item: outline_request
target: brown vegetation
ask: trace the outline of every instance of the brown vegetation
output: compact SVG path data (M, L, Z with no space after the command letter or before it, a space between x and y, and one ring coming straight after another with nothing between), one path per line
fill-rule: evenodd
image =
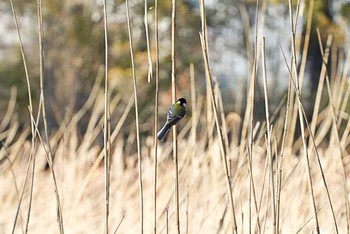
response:
M156 133L158 116L158 102L159 60L157 47L155 59L156 67L150 86L155 85L155 105L148 103L148 111L154 110L154 115L145 115L139 119L138 102L142 91L138 90L130 18L128 11L129 44L133 74L132 87L125 88L123 95L115 91L119 83L108 80L108 15L104 7L105 68L101 69L89 96L80 110L70 115L65 115L57 129L49 135L46 126L44 94L42 89L37 113L33 110L32 99L29 94L29 113L28 126L20 127L14 111L16 92L14 88L5 116L0 124L0 233L108 233L167 232L196 233L309 233L313 232L332 233L349 233L350 220L349 193L349 154L346 150L350 144L350 119L347 110L350 88L347 76L350 63L350 52L344 61L337 60L345 66L332 66L338 69L331 78L327 68L329 53L332 43L332 36L328 35L327 42L323 43L318 32L319 44L323 64L311 121L306 116L301 89L307 54L307 44L299 59L296 38L296 22L299 16L299 3L295 11L289 0L291 37L290 58L285 55L286 48L281 47L282 63L288 72L289 91L276 110L270 110L269 100L275 90L269 89L268 61L265 56L265 37L257 34L252 56L248 95L245 99L246 112L243 118L233 112L225 114L222 93L211 72L204 0L200 2L202 28L199 34L203 56L205 77L196 77L192 63L186 91L192 94L188 104L189 114L166 143L155 142L156 138L141 129L147 128ZM256 79L262 79L266 120L262 122L255 122L253 118L256 107L254 100ZM174 0L172 10L172 92L174 101L176 94L176 46L175 32L176 6ZM44 54L41 41L39 48L40 60L40 81L43 81ZM194 86L199 79L206 84L206 95L202 95ZM41 6L38 0L38 28L39 38L43 37L41 23ZM259 26L259 4L256 5L256 33ZM164 114L168 106L160 106L160 114ZM80 124L84 119L86 128L82 132ZM30 94L30 82L26 73L28 89ZM100 87L104 71L104 88ZM23 52L23 65L27 68L25 57ZM144 56L144 62L148 64L148 56ZM159 40L156 30L155 39ZM310 27L305 33L310 34ZM43 131L37 126L44 126Z

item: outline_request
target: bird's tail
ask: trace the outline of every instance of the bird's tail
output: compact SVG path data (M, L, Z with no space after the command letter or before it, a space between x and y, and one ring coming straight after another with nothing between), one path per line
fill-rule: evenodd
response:
M170 126L167 124L165 124L159 131L157 134L157 138L161 141L163 142L165 141L170 129Z

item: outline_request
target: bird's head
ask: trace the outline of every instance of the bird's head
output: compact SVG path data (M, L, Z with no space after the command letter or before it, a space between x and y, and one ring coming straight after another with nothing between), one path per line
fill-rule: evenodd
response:
M186 107L186 99L185 98L182 98L178 99L176 103L180 104L181 106Z

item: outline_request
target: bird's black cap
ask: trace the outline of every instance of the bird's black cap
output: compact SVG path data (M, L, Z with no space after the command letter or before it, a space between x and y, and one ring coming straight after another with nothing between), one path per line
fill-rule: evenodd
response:
M186 99L185 98L181 98L176 101L180 102L180 104L186 104Z

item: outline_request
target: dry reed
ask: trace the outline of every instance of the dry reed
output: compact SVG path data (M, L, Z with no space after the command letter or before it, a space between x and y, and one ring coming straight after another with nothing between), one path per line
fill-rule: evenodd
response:
M350 120L346 108L350 94L350 85L346 78L350 63L350 56L332 55L332 59L344 63L344 68L334 63L332 74L328 75L327 62L332 40L328 38L325 48L319 39L323 63L312 122L307 121L301 93L304 77L314 0L310 2L305 40L299 65L297 24L301 9L299 0L294 11L289 0L289 16L291 31L291 60L282 52L289 75L289 87L286 101L282 100L276 111L269 106L268 63L265 53L265 37L258 33L258 26L263 28L267 3L262 3L261 23L259 23L260 2L256 0L255 37L254 49L247 46L250 73L248 81L247 105L243 123L238 122L242 130L241 135L234 134L228 116L224 111L225 103L218 83L214 83L210 67L209 46L204 1L200 1L202 30L199 34L206 76L207 93L203 97L196 88L194 64L190 64L191 117L180 132L174 127L173 144L157 144L159 89L158 0L155 4L155 58L154 157L141 157L145 147L141 147L140 138L137 84L128 0L126 6L130 53L132 65L134 94L125 104L120 95L109 93L108 70L107 9L104 0L105 69L100 69L90 95L83 107L70 118L66 118L58 130L49 137L46 124L43 66L44 59L41 2L37 0L41 93L38 116L34 116L30 83L19 23L11 0L11 5L19 40L28 92L29 128L18 133L19 126L14 108L16 93L13 89L5 116L0 125L2 145L0 151L0 183L2 202L0 209L0 232L24 233L59 232L79 233L108 232L111 226L116 227L113 233L174 233L239 233L247 232L267 233L331 232L340 233L349 231L348 170L348 156ZM171 52L172 64L172 102L176 100L176 1L172 0ZM265 106L265 123L253 122L255 92L258 76L262 75ZM78 122L89 116L86 132L80 136ZM126 121L134 103L135 110L134 122L130 123ZM301 132L295 142L294 137L298 116ZM50 176L38 166L45 163L49 165ZM120 136L120 131L126 129L133 129L126 138ZM103 147L96 144L100 133L104 134ZM112 112L119 120L111 127L110 116ZM44 140L38 128L41 120L44 126ZM135 139L137 146L137 158L131 151ZM247 19L246 10L242 6L240 10L243 19ZM250 25L245 22L245 33L250 36ZM324 97L329 103L324 109L320 104ZM145 26L147 32L147 3L145 2ZM151 66L149 41L147 41L149 66ZM104 70L104 89L99 89ZM166 159L173 149L173 161ZM258 69L260 54L262 67L261 74ZM104 158L104 167L99 166ZM325 87L327 95L322 96Z

